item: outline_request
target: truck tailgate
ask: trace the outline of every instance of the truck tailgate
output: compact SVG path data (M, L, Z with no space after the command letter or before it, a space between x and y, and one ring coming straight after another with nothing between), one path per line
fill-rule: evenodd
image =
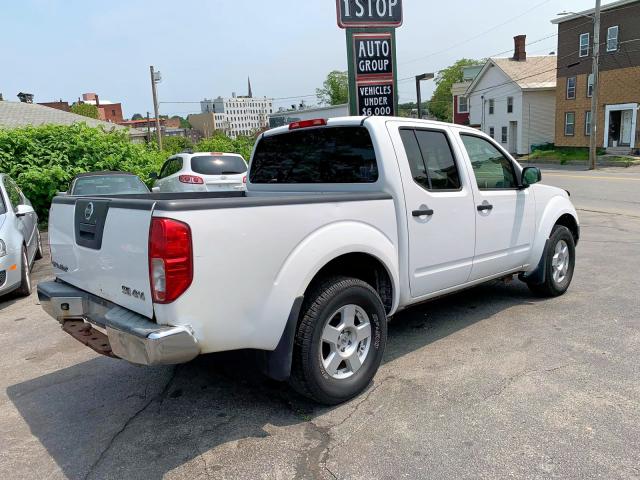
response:
M153 205L153 201L68 197L54 197L49 217L49 238L54 272L58 278L70 284L149 318L153 318L153 307L149 276L148 257L148 241Z

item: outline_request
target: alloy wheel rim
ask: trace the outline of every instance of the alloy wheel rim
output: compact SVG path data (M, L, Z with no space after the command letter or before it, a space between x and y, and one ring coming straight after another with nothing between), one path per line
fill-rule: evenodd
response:
M335 311L328 319L324 327L320 344L320 359L325 370L330 377L336 379L344 379L352 376L362 367L369 353L371 344L371 323L368 315L359 305L348 304Z
M561 240L556 244L552 261L552 277L555 283L558 284L564 281L568 273L570 260L570 254L568 246L565 240Z

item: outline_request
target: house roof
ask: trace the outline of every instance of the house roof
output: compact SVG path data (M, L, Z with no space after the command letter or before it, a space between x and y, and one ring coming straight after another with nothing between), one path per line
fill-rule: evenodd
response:
M126 128L116 124L87 117L37 104L32 104L21 102L16 102L0 101L0 127L9 128L16 128L31 125L35 126L40 125L47 124L70 125L83 122L92 127L102 126L106 131L117 130L122 130ZM130 134L134 135L143 134L145 133L131 128Z
M558 24L579 18L585 15L593 14L595 10L594 8L570 14L557 18L551 20L551 23ZM640 0L619 0L608 4L600 6L602 12L606 11L626 5L639 2Z
M510 58L490 58L481 71L467 89L467 93L472 93L475 88L488 69L494 66L498 68L514 83L523 90L541 90L554 89L556 84L557 57L553 55L546 56L528 56L525 61L516 61Z

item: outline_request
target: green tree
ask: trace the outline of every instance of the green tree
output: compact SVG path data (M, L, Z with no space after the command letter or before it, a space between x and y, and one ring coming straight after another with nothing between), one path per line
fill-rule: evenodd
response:
M95 119L98 119L98 108L94 105L89 104L85 103L74 103L70 108L71 112L76 114Z
M132 115L131 120L142 120L144 118L141 114L137 113L136 113Z
M327 77L323 83L323 87L316 89L316 95L320 103L327 105L336 105L343 104L348 102L348 72L344 71L332 71L327 76Z
M453 99L451 91L453 83L462 82L463 78L463 67L480 64L483 62L476 60L463 58L443 70L439 71L435 79L436 87L429 103L429 112L439 120L452 122L452 103Z
M163 151L171 155L181 152L185 150L193 148L193 144L190 139L182 136L163 136Z

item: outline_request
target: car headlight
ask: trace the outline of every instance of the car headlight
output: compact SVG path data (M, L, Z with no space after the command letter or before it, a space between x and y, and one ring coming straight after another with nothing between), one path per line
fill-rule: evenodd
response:
M0 240L0 257L2 257L6 255L7 253L6 246L3 240Z

